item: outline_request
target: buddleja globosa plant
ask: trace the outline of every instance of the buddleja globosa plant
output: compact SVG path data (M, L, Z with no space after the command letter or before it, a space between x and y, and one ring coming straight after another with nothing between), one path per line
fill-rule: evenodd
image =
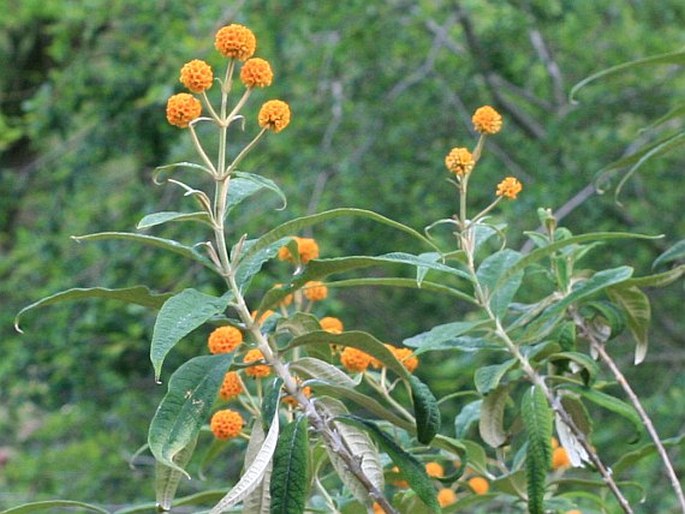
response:
M263 189L284 197L274 181L238 169L243 159L268 134L286 130L292 115L284 100L269 100L259 108L257 134L234 155L228 155L228 130L253 125L242 113L254 89L270 86L273 76L269 62L253 56L257 40L248 28L233 24L218 30L214 46L228 60L222 78L215 79L213 69L202 60L189 61L181 70L181 82L191 92L174 95L167 101L167 121L189 132L199 160L159 167L155 181L179 168L191 171L190 179L167 178L166 183L180 187L199 209L194 212L159 212L143 217L137 229L148 229L172 222L197 222L208 228L213 240L191 245L140 233L107 232L78 237L78 242L116 239L155 246L194 260L220 276L226 290L220 297L192 289L166 294L152 293L147 287L71 289L34 303L20 312L62 301L91 297L119 299L159 310L153 331L150 353L155 379L160 380L166 355L191 332L206 330L208 354L196 356L175 370L149 428L148 448L156 460L156 507L164 512L178 505L208 505L212 514L223 512L465 512L474 509L544 512L607 512L613 507L602 492L607 487L624 512L633 512L619 479L621 469L654 450L661 454L670 473L675 474L658 436L631 458L614 463L611 472L592 443L592 420L586 405L602 407L632 422L638 439L648 418L604 346L626 327L637 340L636 361L645 357L649 302L639 287L663 285L681 277L683 265L650 277L634 278L628 266L594 272L577 266L602 240L648 237L625 233L600 233L575 236L557 225L550 211L539 211L546 232L528 234L538 247L527 256L506 247L506 227L488 217L501 202L515 200L523 186L515 177L504 178L493 194L493 202L475 215L469 212L468 189L488 139L502 129L502 117L491 107L478 108L472 120L480 137L474 149L452 148L445 160L458 203L458 213L430 225L424 234L373 212L359 209L336 209L289 221L254 239L232 224L231 212ZM465 320L451 322L406 339L402 345L385 344L367 332L345 329L342 321L324 314L329 288L359 285L410 287L449 296L474 308ZM304 228L344 216L358 216L410 235L426 247L425 253L322 258L316 240L297 236ZM463 351L478 352L495 363L476 369L473 391L457 391L437 401L429 389L414 373L424 352L443 352L446 358L458 358ZM207 442L202 433L214 434L202 465L217 459L244 463L239 477L227 490L174 498L197 446ZM413 266L417 277L333 278L369 266ZM595 357L599 356L633 400L634 408L606 392ZM287 272L266 291L256 291L252 280L270 260ZM543 297L526 304L513 301L531 275L548 283ZM219 132L217 156L211 158L196 127L203 124ZM452 429L441 423L440 404L459 407ZM448 228L452 246L444 250L434 243L433 232ZM244 452L233 442L242 438L250 440ZM243 93L234 100L237 73ZM104 511L97 506L77 504L83 508ZM584 468L571 477L569 467ZM246 295L260 300L248 306ZM48 508L65 502L45 502Z

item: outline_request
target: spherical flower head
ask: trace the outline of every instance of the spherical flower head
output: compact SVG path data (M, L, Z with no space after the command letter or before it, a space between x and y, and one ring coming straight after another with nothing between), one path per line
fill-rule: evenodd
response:
M229 353L235 350L243 341L243 336L240 330L231 326L223 326L214 330L210 335L208 339L208 345L209 351L213 354Z
M237 24L232 24L222 27L217 33L215 39L215 48L224 56L230 58L236 58L243 62L254 54L256 47L256 38L253 32L245 26Z
M439 492L438 490L437 498L439 505L444 508L457 502L457 496L455 492L451 489L447 488L442 488Z
M396 359L402 363L407 370L411 373L415 371L418 366L419 362L418 358L414 355L412 350L405 348L400 348L392 347L390 348L394 355Z
M310 238L293 237L297 245L299 257L302 264L306 264L311 260L319 257L319 247L315 240ZM278 260L295 262L292 256L288 247L284 246L279 249L278 254Z
M442 465L436 462L429 462L425 464L425 469L428 476L436 478L444 477L444 469Z
M290 123L291 117L291 112L287 103L280 100L269 100L263 104L258 114L258 122L260 127L272 130L276 133L281 131Z
M552 455L552 469L556 470L559 469L565 469L571 466L571 462L566 449L562 447L557 447L559 448L554 449Z
M256 378L262 378L267 377L271 374L271 370L270 366L263 364L256 365L246 368L245 373L249 376ZM257 349L252 349L246 353L243 359L243 363L249 363L265 359L261 351Z
M221 440L225 440L237 437L241 432L244 425L244 421L241 415L236 411L229 409L225 409L216 412L212 417L210 423L210 427L215 437Z
M496 194L498 196L503 196L512 199L516 199L518 194L522 191L522 185L516 178L512 177L507 177L498 184Z
M362 351L352 347L345 347L340 356L341 364L348 370L352 372L362 372L366 370L370 363L371 359L370 355Z
M243 65L240 72L240 79L247 88L253 88L258 87L262 88L271 85L273 78L273 73L269 62L260 58L250 58Z
M181 68L179 81L189 90L194 93L201 93L210 88L213 84L213 72L211 66L204 61L196 59L187 63Z
M303 292L305 297L309 300L313 302L317 301L321 301L327 298L328 293L328 289L322 282L318 281L308 281L304 286Z
M187 93L180 93L170 97L167 102L166 112L166 116L169 123L180 128L186 128L188 124L200 116L202 109L200 101L192 95Z
M472 117L472 122L476 131L482 134L492 135L498 133L501 129L503 120L501 115L496 110L490 106L486 105L481 107L476 110Z
M323 317L319 322L321 329L334 334L339 334L343 332L344 328L342 321L340 319L333 317Z
M473 168L475 164L475 161L471 152L466 148L454 147L445 158L445 164L449 171L453 172L458 176L463 176L468 174Z
M219 391L219 398L225 401L232 399L240 395L243 391L243 385L239 377L238 373L234 371L231 371L226 373Z
M486 494L489 490L489 482L483 477L477 476L468 480L468 484L472 491L477 495L482 495Z

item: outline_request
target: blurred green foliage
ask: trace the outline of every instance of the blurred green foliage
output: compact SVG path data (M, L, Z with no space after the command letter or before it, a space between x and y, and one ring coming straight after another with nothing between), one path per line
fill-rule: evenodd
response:
M524 194L501 210L516 232L536 229L536 207L560 208L578 200L562 222L576 233L619 229L667 236L653 243L628 243L594 255L606 268L628 262L644 273L658 254L685 234L685 222L681 214L683 153L674 152L654 161L628 183L619 208L611 196L592 194L593 177L599 169L677 125L666 125L656 135L639 130L683 101L685 75L681 66L652 67L593 84L581 92L577 106L568 102L569 88L587 75L620 62L680 48L685 44L685 6L679 1L644 2L511 0L507 1L349 1L343 10L337 3L256 0L252 2L92 0L2 0L0 8L0 146L0 342L0 469L0 509L31 499L62 497L117 505L150 498L151 485L142 487L136 477L150 474L150 469L129 470L126 460L144 443L147 423L163 391L154 385L148 356L152 317L143 310L112 303L85 303L36 312L24 319L25 336L12 331L13 316L24 306L55 291L78 286L124 287L143 283L163 292L204 281L208 292L218 285L201 269L162 252L115 243L74 243L68 236L107 230L131 230L144 214L183 205L181 191L151 184L153 167L189 157L188 140L164 120L165 98L179 90L178 69L196 56L214 62L213 33L232 20L249 25L259 37L258 54L270 59L276 75L273 87L255 94L259 99L284 98L294 110L292 126L244 161L244 169L273 178L289 195L289 209L264 216L264 208L278 205L271 197L241 209L233 235L258 234L289 217L340 206L369 208L419 229L454 212L457 198L445 184L444 155L454 146L471 145L470 114L480 104L491 103L505 115L505 129L489 145L472 198L486 205L504 174L517 176L524 184ZM682 285L677 284L654 295L655 323L649 357L638 369L630 366L630 347L614 349L665 438L682 433L685 392L682 373L683 354ZM460 307L442 298L396 290L346 290L336 291L335 312L349 327L369 330L382 339L398 342L439 322L460 319ZM411 243L382 228L341 221L315 229L324 256L379 252ZM443 363L437 354L426 359L421 371L439 396L472 384L473 356ZM651 491L644 508L664 513L670 504L656 469L644 466L633 477ZM620 420L604 415L596 418L598 444L610 442L620 430ZM199 330L175 350L176 363L203 350L205 333ZM192 243L205 236L184 225L153 232Z

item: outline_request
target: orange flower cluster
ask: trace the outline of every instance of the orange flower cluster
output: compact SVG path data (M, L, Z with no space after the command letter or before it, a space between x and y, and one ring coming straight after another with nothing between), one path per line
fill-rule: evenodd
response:
M210 427L215 437L221 440L225 440L236 437L240 434L244 425L244 421L239 412L228 409L224 409L216 412L212 417L210 423Z
M522 185L516 178L512 177L507 177L498 184L496 194L498 196L503 196L512 199L516 199L518 194L522 189Z
M315 240L311 238L294 237L295 242L296 240L299 255L299 259L302 264L306 264L311 260L319 257L319 247ZM290 252L287 246L282 246L278 252L278 258L282 261L294 261L293 257Z
M200 93L212 87L213 82L213 72L211 66L204 61L198 59L194 59L183 66L180 72L180 81L189 91L196 93Z
M342 321L337 318L333 317L323 317L319 322L321 329L334 334L339 334L343 332L344 328Z
M445 164L449 171L453 172L458 176L468 175L475 165L475 161L473 156L467 148L453 148L445 158Z
M241 81L247 88L264 87L271 85L273 78L273 73L270 65L266 60L259 58L251 58L244 63L241 69L240 74Z
M501 116L495 109L487 105L481 107L476 110L472 117L472 122L475 130L482 134L492 135L498 133L501 129L503 121Z
M229 353L235 350L243 341L243 336L240 330L231 326L223 326L214 330L210 335L208 339L208 346L209 350L212 354Z
M437 498L439 505L444 508L457 502L457 495L452 489L448 488L443 488L438 491Z
M232 24L223 27L218 31L215 37L215 48L225 57L238 59L244 61L252 56L256 49L256 38L253 32L245 26L237 24Z
M413 351L409 349L405 348L399 348L389 345L385 345L393 354L397 360L401 362L407 370L411 373L415 371L418 366L419 362L418 357L414 356Z
M553 450L552 457L552 469L556 470L559 469L565 469L571 466L570 459L566 450L562 447L558 447Z
M489 482L483 477L477 476L468 480L468 484L472 491L477 495L482 495L486 494L489 490Z
M239 377L238 373L234 371L231 371L226 373L219 391L219 398L225 401L232 399L240 395L243 391L243 385Z
M279 100L269 100L263 104L258 114L258 120L259 126L277 133L284 129L290 122L291 118L290 108L286 102Z
M166 112L166 116L169 123L180 128L186 128L188 124L200 116L202 109L200 101L193 96L187 93L180 93L170 97L167 102Z
M255 378L262 378L267 377L271 374L271 370L270 366L264 364L260 364L254 366L248 367L245 371L248 376ZM261 351L257 349L252 349L246 353L243 359L243 363L249 363L265 359Z
M327 298L328 293L328 289L322 282L318 281L308 281L305 285L303 291L306 298L312 302L321 301Z
M429 462L425 464L425 468L426 472L429 477L438 478L444 477L444 469L442 465L436 462Z
M345 347L340 356L341 364L348 370L352 372L362 372L366 370L371 362L372 356L362 351L352 347Z

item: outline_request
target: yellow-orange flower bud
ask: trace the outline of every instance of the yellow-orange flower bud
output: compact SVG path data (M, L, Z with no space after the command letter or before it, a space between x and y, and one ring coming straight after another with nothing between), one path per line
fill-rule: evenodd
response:
M522 191L522 185L516 178L512 177L507 177L498 184L496 194L498 196L503 196L512 199L516 199L518 194Z
M240 434L244 425L244 421L239 412L228 409L224 409L216 412L212 417L210 423L211 430L217 439L225 440L236 437Z
M560 469L564 469L570 467L571 463L566 449L562 447L558 447L553 450L552 457L552 468L555 470Z
M208 342L209 351L213 354L228 353L234 351L243 341L243 336L240 330L232 326L223 326L216 329L209 335Z
M419 362L418 358L414 355L412 350L405 348L400 348L389 346L389 348L392 352L397 360L399 360L410 373L414 372L418 366Z
M192 95L187 93L180 93L170 97L167 102L166 112L166 116L169 123L180 128L186 128L188 124L200 116L202 109L200 101Z
M354 372L362 372L366 370L370 363L371 359L370 355L362 351L352 347L345 347L340 356L341 364L348 370Z
M195 93L200 93L210 88L213 84L213 74L211 66L204 61L196 59L187 63L181 68L180 75L180 81L186 88Z
M291 118L291 112L287 103L280 100L269 100L263 104L258 114L258 122L260 127L269 129L277 133L284 129L290 122Z
M259 58L250 58L243 65L240 72L240 79L247 88L261 87L262 88L271 85L273 78L273 73L270 64L266 60Z
M483 477L477 476L468 480L468 485L476 495L482 495L486 494L489 490L489 484L488 480Z
M256 47L256 38L253 32L245 26L237 24L232 24L222 27L217 33L215 39L215 48L224 56L230 58L236 58L243 61L249 58L254 54Z
M316 241L310 238L293 237L297 245L300 261L302 264L306 264L311 260L319 257L319 247ZM294 261L289 249L287 246L282 246L278 252L278 259L284 261Z
M342 321L340 319L333 317L323 317L319 322L322 329L330 333L339 334L343 332L344 328Z
M457 496L455 492L451 489L447 488L442 488L439 492L438 490L437 498L439 505L443 508L453 504L457 501Z
M444 477L444 469L442 465L436 462L429 462L425 464L425 468L426 472L429 477L439 478Z
M267 377L271 374L271 370L270 366L263 364L260 364L246 368L245 373L249 376L256 378L260 378ZM265 359L261 351L257 349L252 349L246 353L243 359L243 363L249 363Z
M466 148L462 148L456 147L451 150L445 158L445 164L448 170L459 176L467 175L473 168L475 164L475 161L471 152Z
M304 286L303 292L305 297L312 302L325 300L328 294L328 290L326 286L322 282L318 281L308 281Z
M502 117L495 109L487 105L481 107L476 110L472 117L472 122L475 130L480 133L492 135L497 133L501 130L502 124Z
M225 401L229 400L238 396L243 392L243 385L237 372L231 371L226 373L218 394L219 398Z

